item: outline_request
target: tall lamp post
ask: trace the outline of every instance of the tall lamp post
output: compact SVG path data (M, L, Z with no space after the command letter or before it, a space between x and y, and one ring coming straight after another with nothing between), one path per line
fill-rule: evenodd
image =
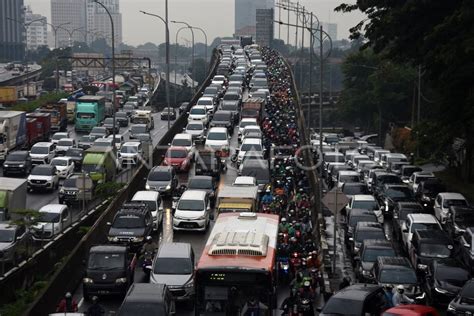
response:
M167 107L168 111L167 117L168 123L168 129L170 129L170 82L169 84L170 76L170 41L169 34L168 11L168 1L166 0L166 5L165 3L166 8L166 12L165 19L158 15L150 13L143 11L139 11L143 13L143 14L155 17L159 19L165 24L166 40L166 80L165 84L166 94Z
M111 33L112 55L112 78L113 92L112 96L113 116L113 126L115 127L116 123L116 88L115 83L116 85L115 78L115 39L114 22L112 16L109 11L107 7L102 3L97 0L93 0L96 4L101 6L105 10L109 17L111 25ZM116 132L114 127L113 129L113 139L115 143Z
M207 73L207 62L208 54L207 56L208 44L208 40L206 32L202 29L203 28L193 26L193 27L191 28L196 29L202 32L205 38L205 63L206 67L205 68Z
M60 28L62 28L62 26L71 24L71 22L68 22L62 23L58 25L54 25L50 23L46 22L45 18L44 20L43 18L43 23L51 26L53 30L55 39L55 50L57 47L57 30Z
M183 24L187 26L187 28L189 28L191 32L192 38L192 77L193 75L192 82L192 88L194 94L195 92L195 83L194 85L195 79L195 70L194 63L195 45L194 34L193 27L186 22L182 21L171 21L171 23L179 24Z
M178 41L178 36L181 31L181 30L189 28L186 26L183 27L179 28L177 32L176 31L175 44L175 57L174 68L175 66L174 73L174 84L177 85L177 64L178 46L179 48ZM175 87L174 94L174 102L176 105L177 101L177 90Z

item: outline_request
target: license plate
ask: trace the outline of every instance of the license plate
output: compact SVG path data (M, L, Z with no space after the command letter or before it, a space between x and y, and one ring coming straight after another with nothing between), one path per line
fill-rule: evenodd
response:
M107 290L101 290L97 292L100 294L107 294L110 292Z

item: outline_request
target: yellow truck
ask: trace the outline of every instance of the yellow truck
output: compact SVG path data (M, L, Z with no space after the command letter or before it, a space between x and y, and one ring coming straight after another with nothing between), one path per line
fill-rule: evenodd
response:
M150 130L154 128L154 120L152 114L152 112L148 110L135 110L132 116L131 120L132 124L146 124L149 131Z
M224 213L229 212L258 212L258 186L238 186L224 185L219 191L218 196L216 202L216 209L218 214L222 212Z
M3 86L5 87L0 87L0 104L10 104L15 103L18 99L18 88L14 86Z

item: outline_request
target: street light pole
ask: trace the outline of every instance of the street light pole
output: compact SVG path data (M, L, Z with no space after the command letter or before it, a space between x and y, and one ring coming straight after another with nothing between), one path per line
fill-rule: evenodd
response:
M143 13L143 14L153 16L160 19L165 25L166 39L166 79L165 83L166 97L168 113L167 115L168 125L168 129L170 129L170 82L169 84L170 76L170 43L169 34L168 11L168 0L166 0L165 5L165 19L158 15L150 13L143 11L139 11Z
M177 100L177 90L176 85L177 87L177 62L178 46L179 48L178 41L178 36L181 30L188 28L186 27L188 26L183 26L185 27L181 27L176 33L175 44L175 61L174 80L175 87L174 92L174 102L176 106Z
M193 95L195 92L195 83L194 85L195 79L195 70L194 63L195 47L195 43L193 27L186 22L182 21L171 21L171 23L179 24L183 24L187 26L190 29L192 37L192 63L191 68L192 66L192 76L193 76L192 81L192 85Z
M191 27L198 30L202 32L205 38L205 61L206 68L205 66L206 72L206 74L208 69L207 64L208 66L207 61L208 57L207 53L208 45L208 40L206 32L201 28L199 27Z
M115 35L113 18L108 9L105 5L97 0L94 0L94 2L104 8L109 17L111 25L111 37L112 51L112 78L113 92L112 96L113 118L113 140L115 143L116 134L115 130L116 122L116 88L115 83L116 85L115 78Z

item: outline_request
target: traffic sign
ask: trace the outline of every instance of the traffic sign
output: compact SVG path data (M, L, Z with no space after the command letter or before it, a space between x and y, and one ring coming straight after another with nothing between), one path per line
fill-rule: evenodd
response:
M322 200L323 204L334 214L335 214L344 208L350 200L336 185L333 189L325 194Z

